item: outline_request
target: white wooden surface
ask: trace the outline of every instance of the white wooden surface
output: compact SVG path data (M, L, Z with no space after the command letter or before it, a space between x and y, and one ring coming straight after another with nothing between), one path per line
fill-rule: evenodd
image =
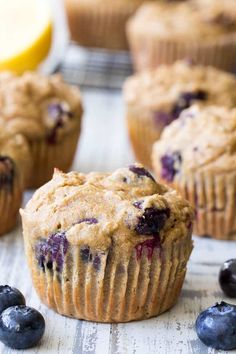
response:
M20 352L24 353L97 354L153 354L194 353L201 354L217 352L204 346L197 338L194 328L194 323L199 311L225 298L219 288L218 281L218 273L221 263L225 260L236 256L236 243L219 242L207 239L201 239L195 238L195 247L189 263L188 271L181 296L177 305L170 311L154 319L126 324L114 325L92 323L65 318L46 308L39 300L32 286L24 255L20 224L18 229L0 239L0 284L10 284L20 289L25 295L28 304L35 307L41 311L45 317L46 323L46 330L45 335L40 345L33 349ZM85 111L83 130L76 159L73 168L85 172L93 170L108 171L130 163L133 159L125 129L122 99L119 93L88 91L84 93ZM0 344L0 353L4 354L17 353ZM29 198L30 194L28 192L25 199ZM232 304L236 301L230 300Z

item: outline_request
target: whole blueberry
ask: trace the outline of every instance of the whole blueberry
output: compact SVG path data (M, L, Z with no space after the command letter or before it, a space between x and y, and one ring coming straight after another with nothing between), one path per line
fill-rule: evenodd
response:
M45 322L43 316L36 310L30 307L25 306L21 305L22 306L16 306L10 307L3 312L0 317L0 341L9 347L15 349L26 349L35 346L43 336L45 329Z
M219 281L221 288L223 291L227 296L236 298L236 259L231 259L224 262L224 263L220 270L219 275Z
M9 307L17 305L25 305L25 299L22 293L17 289L13 287L11 287L7 285L1 285L0 288L0 313L1 313L6 309Z
M196 321L196 328L197 334L200 339L204 344L208 346L216 349L229 350L236 348L236 306L222 302L211 307L200 313Z

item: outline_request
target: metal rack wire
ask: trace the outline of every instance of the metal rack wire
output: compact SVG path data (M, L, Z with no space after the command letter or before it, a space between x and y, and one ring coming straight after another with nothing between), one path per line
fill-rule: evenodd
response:
M113 90L121 88L126 77L132 74L132 67L129 53L125 52L110 52L103 50L89 49L85 49L72 44L71 44L59 69L66 81L72 84L78 85L82 88L92 88L111 89Z

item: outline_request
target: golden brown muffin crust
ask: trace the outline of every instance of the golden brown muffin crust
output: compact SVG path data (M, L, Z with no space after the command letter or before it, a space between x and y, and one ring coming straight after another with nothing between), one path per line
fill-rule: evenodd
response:
M154 226L149 224L157 217L160 230L156 231L161 243L174 241L186 233L186 229L192 223L193 213L187 202L178 196L176 192L155 182L152 176L140 165L136 164L127 168L122 168L111 174L92 173L87 175L75 172L64 174L57 171L51 181L39 189L21 213L23 218L31 229L33 239L48 238L53 232L64 231L70 244L81 245L87 244L91 247L101 250L106 250L112 245L117 245L125 250L128 246L132 248L141 242L154 236L155 231L150 231ZM152 215L146 215L154 212ZM157 214L161 214L160 218Z

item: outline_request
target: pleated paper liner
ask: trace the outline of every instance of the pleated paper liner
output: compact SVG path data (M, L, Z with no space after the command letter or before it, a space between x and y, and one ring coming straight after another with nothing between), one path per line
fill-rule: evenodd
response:
M132 22L129 22L127 28L127 35L134 66L137 71L141 71L147 69L152 69L157 67L162 64L173 64L175 61L188 58L197 64L206 66L210 65L226 71L231 71L235 70L236 44L236 33L226 35L218 39L212 39L212 41L207 43L199 41L187 41L175 39L160 39L135 30L132 25Z
M155 119L155 112L149 111L145 111L138 108L140 107L132 108L131 107L127 109L126 118L129 135L132 146L136 159L142 163L142 164L150 169L152 168L151 157L152 147L155 141L159 139L165 125L161 122Z
M0 235L6 234L8 232L13 229L17 222L19 211L21 205L24 186L24 179L20 172L16 168L14 174L12 184L6 185L6 183L3 183L3 179L7 177L4 174L0 173L0 214L1 218L0 227Z
M143 1L133 4L128 2L119 4L112 2L114 1L104 3L100 2L98 6L95 2L80 3L79 1L73 5L70 0L66 0L66 5L69 21L69 25L72 37L73 40L86 47L95 47L119 50L127 50L128 48L125 29L126 21L139 5Z
M125 322L149 318L158 315L172 307L176 302L179 296L185 276L187 262L192 250L192 243L190 230L187 235L181 236L177 241L154 248L153 253L150 248L143 246L141 250L136 248L128 251L126 255L114 251L98 253L100 258L99 265L95 267L94 262L85 262L81 257L79 246L70 246L64 260L63 272L59 275L55 270L49 269L45 266L45 272L39 267L35 258L34 245L30 243L29 235L24 235L26 252L35 288L41 300L49 307L61 314L76 318L99 322Z
M54 168L58 168L64 172L68 171L72 164L76 150L77 145L80 131L80 122L72 128L74 129L65 135L58 141L54 143L49 143L46 138L35 140L30 142L30 147L32 155L33 165L32 170L32 174L28 182L28 188L37 188L39 187L51 179L53 174Z
M219 174L212 172L204 171L199 171L199 172L176 176L174 183L168 183L173 188L177 189L183 197L189 201L195 209L196 215L194 226L194 233L199 236L206 236L221 240L236 240L236 173L232 172ZM153 156L153 167L156 175L161 181L159 167L156 161L155 156ZM167 183L166 181L161 182Z

